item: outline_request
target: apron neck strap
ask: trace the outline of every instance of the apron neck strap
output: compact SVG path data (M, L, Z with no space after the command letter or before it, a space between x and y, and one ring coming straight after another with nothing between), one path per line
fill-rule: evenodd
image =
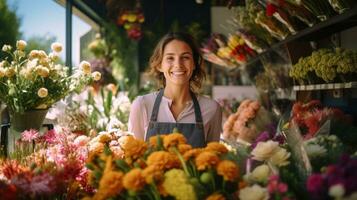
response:
M164 89L161 89L158 94L155 100L155 101L152 113L150 120L150 121L155 122L157 121L158 114L161 101L164 93ZM203 121L199 104L197 99L195 95L192 91L190 91L191 97L193 102L195 114L196 123L203 123Z

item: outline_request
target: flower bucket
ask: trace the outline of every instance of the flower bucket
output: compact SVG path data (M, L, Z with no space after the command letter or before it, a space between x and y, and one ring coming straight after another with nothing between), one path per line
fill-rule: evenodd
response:
M11 129L12 129L18 132L22 132L26 130L33 129L39 130L41 127L46 115L48 111L48 109L43 109L41 110L34 110L26 111L23 113L10 112L10 123Z

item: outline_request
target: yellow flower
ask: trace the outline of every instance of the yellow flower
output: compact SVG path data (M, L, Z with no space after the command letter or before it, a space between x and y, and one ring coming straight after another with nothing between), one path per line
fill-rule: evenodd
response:
M206 198L206 200L225 200L225 197L222 195L218 193L215 193L211 195Z
M262 164L264 165L261 165L255 168L250 175L250 177L248 177L254 181L261 182L262 182L266 181L268 178L271 172L271 171L268 165Z
M49 58L53 61L57 61L59 59L59 55L57 53L53 52L49 54Z
M165 169L169 169L173 168L178 167L180 166L180 162L178 158L175 155L165 151L157 151L153 153L147 158L147 162L148 166L154 165L155 166L162 170Z
M205 151L201 153L196 157L195 162L196 165L198 170L204 170L206 169L217 165L220 159L219 158L215 153L207 151Z
M186 175L183 170L177 169L172 169L165 173L165 179L163 183L163 186L169 195L172 195L177 200L197 200L196 195L194 189L194 187L190 184L188 179Z
M219 161L217 168L217 174L223 176L224 180L229 181L234 181L238 178L239 174L239 167L232 161L228 160L224 160L220 162Z
M39 57L40 59L44 59L47 58L47 55L45 51L41 50L38 51Z
M43 98L47 97L48 93L48 90L45 88L40 88L37 93L40 98Z
M16 42L16 46L18 50L24 50L27 44L24 40L19 40Z
M1 67L0 68L0 78L3 78L5 75L5 69Z
M290 157L290 153L286 151L286 149L278 147L280 148L269 158L269 162L279 167L288 165L289 163L289 162L288 158Z
M170 134L165 137L164 138L163 142L164 146L165 149L169 149L171 147L176 146L180 144L185 144L187 143L186 140L185 136L179 133L172 133Z
M97 71L96 71L92 73L93 80L95 81L99 81L101 78L101 73Z
M204 150L199 148L195 148L190 150L189 150L184 153L183 156L186 161L192 158L196 158L197 156L198 155Z
M240 190L239 195L239 199L242 200L268 200L269 198L269 194L267 190L267 189L255 184L256 185L254 185L250 187L246 187Z
M9 78L10 78L15 75L16 72L15 71L14 67L8 67L10 68L6 68L5 71L5 76Z
M82 70L84 74L89 75L91 74L91 67L90 63L86 61L82 61L80 64L80 66L79 66L81 70Z
M224 154L228 152L228 149L222 144L218 142L212 142L208 143L205 149L206 150L212 151L217 153L220 154Z
M127 158L131 158L136 159L140 157L144 154L147 149L147 145L144 141L135 139L133 136L125 136L127 137L122 137L120 141L121 143L122 148L124 152L125 157Z
M128 189L126 190L138 191L142 189L145 185L146 183L144 178L140 169L136 168L134 168L126 174L124 175L123 182L124 188Z
M51 49L55 52L60 53L62 50L62 44L57 42L51 44Z
M142 171L143 178L144 177L147 184L152 184L150 183L156 182L154 183L160 182L163 177L163 172L155 165L151 165L147 167Z

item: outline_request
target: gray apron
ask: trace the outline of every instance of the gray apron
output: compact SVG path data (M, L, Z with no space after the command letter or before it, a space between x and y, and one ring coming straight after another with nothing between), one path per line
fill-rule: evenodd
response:
M195 115L196 123L179 123L161 122L157 122L158 113L161 101L164 93L164 89L161 89L156 98L154 105L147 132L145 139L147 142L149 138L158 134L169 134L173 132L174 128L178 129L178 132L182 133L185 137L190 145L194 147L205 147L206 145L204 133L203 122L200 107L196 97L192 91L191 93L191 97L193 101Z

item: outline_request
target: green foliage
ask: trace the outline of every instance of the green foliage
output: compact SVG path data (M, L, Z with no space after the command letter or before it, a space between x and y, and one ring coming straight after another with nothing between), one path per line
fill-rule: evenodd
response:
M5 0L0 0L0 27L1 25L0 32L0 47L1 47L5 44L13 45L17 42L16 41L20 35L19 28L20 24L20 20L16 15L16 10L12 10L8 8L7 1ZM4 58L5 54L2 52L0 52L0 59Z
M36 35L38 36L33 36L28 39L27 42L26 50L29 51L33 50L40 49L44 50L46 52L50 52L51 50L51 44L57 41L57 40L56 36L46 35L42 35L44 36Z

